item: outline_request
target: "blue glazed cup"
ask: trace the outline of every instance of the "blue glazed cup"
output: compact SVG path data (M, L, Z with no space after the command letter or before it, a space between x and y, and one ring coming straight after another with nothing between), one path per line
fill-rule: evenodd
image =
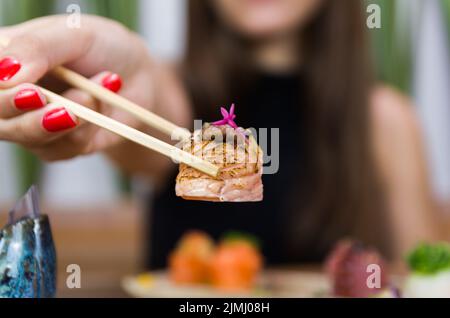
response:
M56 253L53 241L49 220L46 215L39 215L39 211L36 190L33 186L27 194L16 206L10 213L10 218L9 222L0 233L0 297L7 298L45 298L54 297L56 293Z

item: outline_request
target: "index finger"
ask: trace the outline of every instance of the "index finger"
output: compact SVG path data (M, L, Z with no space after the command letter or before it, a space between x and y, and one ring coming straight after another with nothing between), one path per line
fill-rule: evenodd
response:
M8 32L11 34L19 34L12 37L10 42L6 48L0 49L0 88L9 88L25 82L34 83L52 68L75 60L82 56L88 51L91 44L91 33L88 28L72 29L67 26L65 17L54 17L43 23L36 24L36 27L32 31L27 27L25 33L17 32Z

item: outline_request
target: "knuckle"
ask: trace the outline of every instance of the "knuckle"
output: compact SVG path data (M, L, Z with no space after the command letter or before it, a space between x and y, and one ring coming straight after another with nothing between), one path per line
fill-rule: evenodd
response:
M17 123L15 131L16 137L19 141L31 141L30 135L27 128L28 128L26 124L25 126L25 121L23 120L19 120Z
M115 20L101 17L98 18L98 22L99 21L109 28L113 33L113 34L122 33L128 33L129 31L129 29L123 25L123 24Z
M11 43L11 46L14 50L14 47L20 47L20 53L25 55L27 59L33 60L39 62L35 66L39 72L44 72L48 70L49 66L49 60L47 55L46 57L46 52L48 52L48 48L46 44L44 39L37 33L29 33L21 35L14 38Z
M28 121L23 119L21 119L17 121L17 122L14 133L15 134L15 138L20 142L26 143L27 145L30 144L38 145L43 143L44 141L42 137L35 133L30 129L30 125Z
M75 131L65 136L64 141L65 147L67 152L70 152L70 157L80 156L78 155L85 156L90 155L96 152L96 146L95 137L91 138L91 133L85 129L80 129L82 130Z
M85 134L79 131L75 131L65 136L57 142L61 153L64 153L65 158L71 158L75 157L79 155L83 155L85 150L88 143L85 139Z
M0 140L5 141L11 141L11 137L9 131L10 130L5 129L4 119L0 119Z
M61 161L70 159L76 156L72 153L72 152L55 145L44 145L46 146L36 147L28 147L28 149L40 159L44 161L49 163Z
M46 161L50 162L54 162L67 160L72 159L78 156L78 153L74 150L67 150L63 151L58 151L50 152L48 153Z
M94 144L93 142L90 142L85 145L80 153L80 155L87 156L91 155L95 153L95 149Z
M52 163L60 161L66 159L56 153L50 152L42 152L42 154L38 157L42 158L40 159L49 163Z
M58 154L54 152L46 150L47 149L33 149L32 152L34 154L39 158L42 160L50 163L58 161L63 159L60 159Z
M38 34L34 33L29 33L27 34L19 35L12 40L12 45L19 44L21 45L26 44L27 47L30 52L40 52L44 50L45 46L42 39Z
M79 129L75 128L75 129L72 133L68 134L65 138L66 139L66 143L71 143L69 144L73 147L78 147L83 144L85 143L84 137L85 138L83 131Z

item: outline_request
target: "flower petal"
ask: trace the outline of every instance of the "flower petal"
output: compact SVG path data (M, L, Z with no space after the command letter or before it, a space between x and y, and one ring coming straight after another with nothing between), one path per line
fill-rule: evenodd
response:
M221 112L224 118L227 118L229 115L228 111L223 107L221 107Z
M239 128L238 127L236 123L232 120L228 121L228 124L235 129Z
M212 124L216 126L226 125L228 121L226 120L221 120L219 121L213 122Z
M231 115L229 116L233 116L234 114L235 109L235 105L234 102L231 106L229 114Z

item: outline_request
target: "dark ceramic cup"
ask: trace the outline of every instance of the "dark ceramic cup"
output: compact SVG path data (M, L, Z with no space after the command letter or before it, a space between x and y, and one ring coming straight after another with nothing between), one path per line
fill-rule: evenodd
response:
M53 241L49 220L46 215L39 215L39 210L37 204L37 192L33 187L10 213L10 221L0 233L0 297L7 298L45 298L54 297L56 292L56 253Z

